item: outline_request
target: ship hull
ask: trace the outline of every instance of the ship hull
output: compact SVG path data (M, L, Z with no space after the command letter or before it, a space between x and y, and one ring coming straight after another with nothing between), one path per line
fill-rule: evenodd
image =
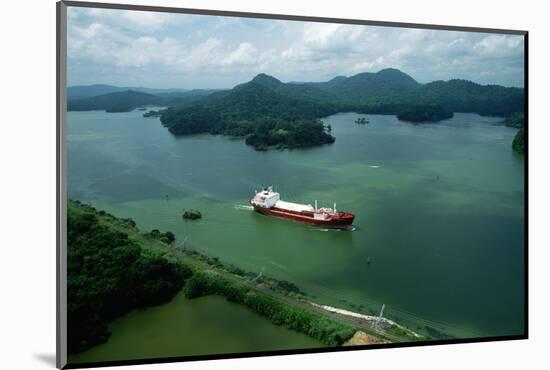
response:
M317 226L325 228L342 229L351 229L354 218L354 215L346 213L341 217L326 219L315 219L313 216L303 212L294 212L287 210L279 209L275 207L267 208L256 205L251 202L251 204L257 212L269 216L286 219Z

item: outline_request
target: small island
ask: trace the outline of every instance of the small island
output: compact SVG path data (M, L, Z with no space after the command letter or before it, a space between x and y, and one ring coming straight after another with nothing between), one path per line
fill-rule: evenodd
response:
M154 111L156 110L149 110L143 114L143 117L148 118L154 118L161 117L162 113L162 110Z
M442 120L452 118L454 115L452 111L440 105L415 105L404 110L398 113L397 118L402 121L417 123L424 123L441 121Z
M202 218L202 215L200 211L195 209L188 209L190 210L185 210L182 216L183 218L184 219L197 220Z

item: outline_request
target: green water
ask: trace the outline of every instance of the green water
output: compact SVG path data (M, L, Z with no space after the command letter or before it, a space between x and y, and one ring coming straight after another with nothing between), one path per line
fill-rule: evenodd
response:
M428 325L460 337L519 334L523 333L524 269L524 220L523 157L512 152L510 145L517 130L498 124L502 119L482 117L474 114L456 114L454 118L437 124L416 125L400 122L393 116L371 115L369 125L355 125L356 114L340 114L326 118L336 139L335 144L303 150L256 152L241 141L207 135L174 138L156 119L143 119L139 110L130 113L68 112L68 196L91 203L120 217L132 217L144 231L155 228L173 231L181 242L186 238L196 249L251 271L264 269L264 274L292 281L319 302L366 313L378 311L382 304L386 305L385 315L421 331ZM262 184L273 184L286 200L331 206L336 200L338 209L356 213L355 232L331 231L263 216L250 210L246 202ZM182 208L198 208L203 214L203 219L197 222L181 220Z
M304 335L271 324L245 307L228 301L218 296L208 296L188 301L181 292L168 304L143 310L133 311L127 315L113 322L110 326L113 334L105 344L99 345L85 352L71 356L68 363L75 363L173 357L188 355L198 355L291 349L314 348L323 347L323 344ZM223 325L220 319L223 315Z

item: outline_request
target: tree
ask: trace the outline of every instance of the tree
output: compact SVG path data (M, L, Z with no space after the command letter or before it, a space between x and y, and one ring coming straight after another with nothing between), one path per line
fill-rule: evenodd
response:
M525 153L525 152L524 130L525 129L519 129L513 141L512 146L513 150L516 152L521 153Z

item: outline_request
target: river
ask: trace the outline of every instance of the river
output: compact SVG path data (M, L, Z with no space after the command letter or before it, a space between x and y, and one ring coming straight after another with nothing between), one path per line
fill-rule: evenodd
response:
M384 303L386 316L422 332L428 326L462 338L522 334L524 327L524 159L512 151L510 146L517 129L502 126L501 119L461 113L441 123L418 125L401 122L389 115L369 115L370 124L355 125L355 113L338 114L322 120L331 124L336 143L308 149L255 151L241 140L209 135L174 137L154 118L141 118L143 112L109 113L95 111L68 113L68 196L84 201L120 217L131 217L142 230L157 229L174 232L180 242L185 240L204 253L248 270L294 282L316 302L367 313L376 313ZM263 216L250 210L246 202L262 185L273 184L286 200L330 206L336 201L338 210L356 213L355 230L351 232L328 230ZM204 214L201 221L184 221L181 216L184 208L197 208Z

